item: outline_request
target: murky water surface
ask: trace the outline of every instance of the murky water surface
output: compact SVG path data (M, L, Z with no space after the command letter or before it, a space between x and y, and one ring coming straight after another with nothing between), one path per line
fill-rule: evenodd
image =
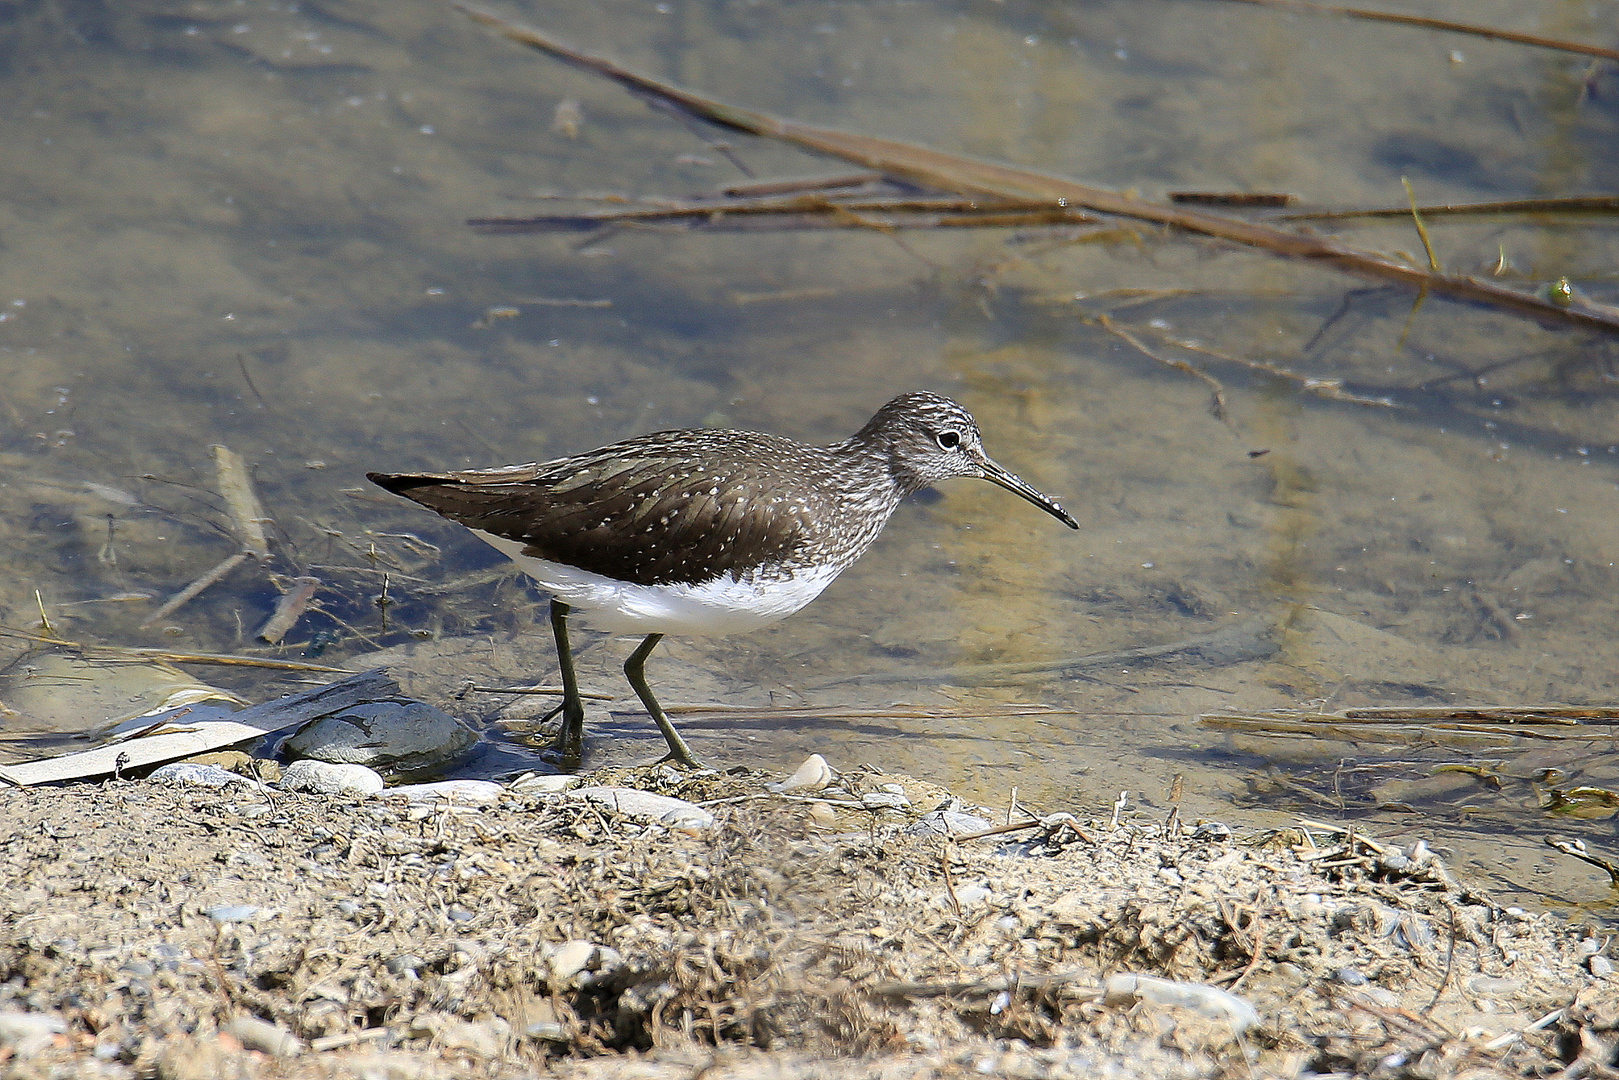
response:
M1618 701L1619 340L1565 331L1137 225L1097 237L1046 229L482 237L463 218L536 213L549 193L680 196L739 179L731 155L762 178L841 172L846 166L679 122L595 78L509 44L436 2L13 4L0 56L0 624L78 641L361 663L378 650L410 671L423 696L549 677L552 658L542 599L468 535L364 483L363 471L480 466L556 456L653 429L710 424L758 427L817 442L846 436L892 393L925 387L957 396L979 416L991 452L1075 512L1077 535L993 486L957 480L903 507L876 548L801 615L751 637L668 641L649 666L666 702L800 708L681 721L709 760L790 768L808 752L912 772L996 805L1098 809L1121 793L1166 812L1179 773L1182 816L1272 821L1350 814L1388 836L1424 837L1469 870L1534 903L1604 903L1605 878L1542 845L1549 832L1612 845L1612 822L1548 816L1546 784L1618 786L1605 745L1376 743L1361 737L1252 740L1199 724L1197 715L1290 707ZM1210 2L745 4L676 1L509 6L503 12L652 74L765 110L1142 192L1277 190L1329 207L1402 206L1404 176L1424 203L1619 191L1619 70L1547 49ZM1532 285L1564 277L1599 302L1619 304L1619 231L1612 216L1432 222L1445 267ZM272 521L270 560L241 566L168 617L142 627L165 599L237 550L210 445L242 455ZM1428 3L1435 15L1611 45L1619 3ZM662 748L616 674L630 643L608 638L582 651L586 682L620 698L593 719L595 761L643 759ZM274 649L253 636L298 575L320 578L316 608ZM1423 254L1409 219L1318 226L1365 248ZM467 719L519 724L545 703L470 692L455 707ZM1337 381L1387 407L1326 399L1225 356ZM297 686L275 672L197 667L191 671L257 699ZM1193 362L1225 386L1227 417L1212 414L1209 386L1163 360ZM513 742L469 766L490 773L531 762ZM1059 670L1009 675L1000 665L1087 658ZM1040 715L984 715L1017 703L1055 707ZM577 104L577 131L553 121L565 99Z

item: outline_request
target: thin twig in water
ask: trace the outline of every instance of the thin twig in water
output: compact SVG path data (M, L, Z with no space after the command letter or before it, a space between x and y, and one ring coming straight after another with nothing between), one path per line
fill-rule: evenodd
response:
M1434 18L1307 2L1307 0L1230 0L1284 10L1317 14L1330 14L1371 21L1377 21L1459 33L1614 60L1619 60L1619 50L1501 29Z
M210 586L218 582L251 557L246 551L231 555L174 595L155 612L140 623L141 628L148 627L166 618Z
M1132 333L1119 326L1107 315L1102 315L1095 320L1101 328L1125 341L1144 355L1159 363L1199 379L1207 384L1211 391L1210 410L1212 415L1223 422L1228 419L1223 385L1211 375L1185 361L1168 358L1156 353Z

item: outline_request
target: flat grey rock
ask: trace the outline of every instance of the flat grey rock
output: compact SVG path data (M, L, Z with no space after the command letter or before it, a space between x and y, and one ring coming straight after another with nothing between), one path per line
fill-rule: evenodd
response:
M207 787L224 787L236 784L246 784L251 786L255 781L231 772L217 765L180 762L162 766L152 772L147 779L154 782L189 784Z
M430 705L416 701L382 701L354 705L341 712L312 721L287 740L283 748L288 757L366 766L388 775L416 773L442 768L464 756L477 740L476 733L459 720Z

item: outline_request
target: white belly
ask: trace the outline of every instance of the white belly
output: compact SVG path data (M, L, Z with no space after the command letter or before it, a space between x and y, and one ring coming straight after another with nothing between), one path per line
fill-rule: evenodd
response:
M757 629L793 614L814 599L844 569L840 566L801 572L790 579L738 581L726 575L707 583L646 586L622 582L573 567L523 554L524 544L473 529L477 535L513 560L524 573L576 611L576 623L604 631L641 634L722 635Z

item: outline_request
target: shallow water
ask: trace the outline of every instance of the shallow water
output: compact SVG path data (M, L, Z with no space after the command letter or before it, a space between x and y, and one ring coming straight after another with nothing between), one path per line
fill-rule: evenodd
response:
M991 452L1075 513L1078 535L992 486L957 480L901 508L879 545L800 616L747 638L666 642L649 667L666 701L865 709L900 701L979 712L1005 702L1057 706L1048 716L696 718L681 723L710 760L791 767L807 752L913 772L1000 806L1017 796L1041 811L1131 799L1165 808L1179 773L1183 816L1277 821L1329 813L1264 780L1276 754L1197 724L1198 713L1301 706L1619 701L1614 624L1619 538L1619 343L1429 297L1425 302L1318 269L1137 227L1078 243L1053 230L487 237L464 228L465 217L535 213L543 193L688 194L739 178L723 150L602 81L511 45L436 3L23 4L0 45L0 507L0 622L76 640L345 661L381 648L412 652L438 684L545 678L551 654L540 597L511 577L444 588L497 563L475 540L364 483L363 471L476 466L557 456L649 430L706 424L758 427L817 442L845 437L893 392L924 387L957 396L977 414ZM1619 189L1619 72L1577 57L1500 42L1213 3L744 5L674 1L502 9L584 48L719 97L798 118L1139 190L1282 190L1324 206L1403 206L1405 176L1425 204ZM1548 830L1601 842L1612 826L1546 818L1526 791L1487 820L1445 804L1373 814L1368 827L1428 839L1466 868L1537 902L1603 902L1605 882L1540 845ZM1532 285L1565 276L1598 302L1619 303L1619 232L1609 218L1429 222L1446 267ZM245 457L274 526L268 566L242 568L153 628L139 626L163 599L236 550L208 448L217 442ZM1430 4L1430 14L1611 45L1619 3ZM624 711L595 722L597 760L639 759L661 745L616 678L627 641L587 647L584 674ZM1235 627L1224 647L985 684L972 665L1079 657L1197 639ZM251 638L296 574L321 578L320 606L275 650ZM711 133L761 177L836 173L845 167L735 135ZM1328 400L1169 339L1346 384L1387 407ZM1199 363L1226 386L1228 417L1212 415L1207 385L1148 356L1101 324L1104 313L1162 355ZM1341 227L1359 247L1422 253L1408 220ZM292 685L278 675L192 669L256 698ZM552 126L564 98L580 105L577 138ZM502 699L470 697L462 714L488 720ZM512 746L474 768L517 767L524 752ZM1345 748L1304 743L1306 765ZM1562 770L1599 778L1596 758Z

